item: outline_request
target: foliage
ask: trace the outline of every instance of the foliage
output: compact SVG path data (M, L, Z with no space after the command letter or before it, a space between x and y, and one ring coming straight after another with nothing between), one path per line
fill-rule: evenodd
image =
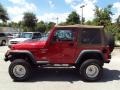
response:
M95 25L93 22L93 21L88 20L85 24L88 25Z
M91 21L87 21L86 24L91 25L103 25L105 27L105 31L108 32L112 33L114 36L116 40L120 40L120 16L117 18L115 23L112 23L111 17L113 14L111 9L112 7L112 5L108 5L107 7L103 8L100 9L98 6L96 6L95 11L95 15L93 20Z
M7 24L4 24L8 21L6 20L9 20L7 12L4 7L0 4L0 19L5 23L0 23L0 26L7 26L15 28L20 28L21 31L36 31L45 32L50 30L55 24L54 22L46 22L42 21L38 22L37 21L36 15L34 13L28 12L24 13L23 20L24 21L19 21L18 23L12 22L11 22ZM94 11L94 19L90 21L86 21L85 23L85 18L83 18L84 22L84 24L91 25L101 25L105 26L105 30L106 32L110 32L114 35L116 40L120 40L120 14L117 18L116 16L116 21L113 23L111 19L111 17L113 14L112 10L110 9L112 9L112 5L108 5L108 6L104 8L99 8L97 5ZM58 24L60 25L76 24L80 24L80 19L78 14L74 11L69 14L67 20L66 18L66 22L62 22Z
M116 24L114 22L114 24L107 26L106 27L107 32L109 32L113 34L116 40L120 40L120 27Z
M79 24L80 23L80 19L78 14L74 11L72 13L71 11L71 15L70 13L66 21L67 24Z
M53 26L54 28L55 23L53 22L46 23L43 21L41 21L37 23L37 31L44 33L44 32L49 31Z
M117 40L120 40L120 15L119 15L114 26L115 26L116 31L115 35L116 34L115 36Z
M46 29L46 26L44 22L42 21L41 21L37 23L37 31L44 33Z
M116 24L120 27L120 14L116 20Z
M37 19L35 14L30 12L28 12L24 13L23 21L24 25L24 26L28 28L28 31L35 31L35 28L37 24Z
M63 25L63 26L68 24L66 22L62 22L60 23L59 24L59 25Z
M49 22L47 25L47 31L48 31L56 25L57 24L53 22Z
M107 26L110 22L111 24L111 15L113 15L113 13L111 11L112 5L109 5L105 8L100 9L97 5L95 11L95 17L93 21L93 23L94 21L96 25L100 25Z
M0 6L0 19L4 22L8 22L6 21L10 19L9 18L7 12L3 6L2 5L1 3Z

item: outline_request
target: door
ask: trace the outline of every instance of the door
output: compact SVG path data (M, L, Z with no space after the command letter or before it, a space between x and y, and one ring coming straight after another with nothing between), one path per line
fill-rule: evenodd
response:
M77 42L76 37L75 37L77 33L76 34L76 30L68 29L58 29L54 34L54 38L55 36L54 41L54 42L50 47L48 51L50 50L51 52L51 53L49 52L49 57L52 62L62 64L66 64L73 63L74 61L76 48Z

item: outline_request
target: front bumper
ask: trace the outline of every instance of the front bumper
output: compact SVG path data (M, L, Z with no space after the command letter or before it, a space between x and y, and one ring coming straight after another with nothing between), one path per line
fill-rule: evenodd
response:
M11 45L8 45L9 48L11 48Z
M5 55L4 61L9 61L12 57L11 53L10 55L10 50L8 50Z

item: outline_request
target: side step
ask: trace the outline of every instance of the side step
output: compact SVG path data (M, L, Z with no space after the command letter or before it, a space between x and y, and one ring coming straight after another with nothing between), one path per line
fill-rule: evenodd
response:
M37 61L38 66L43 67L71 67L73 65L65 64L50 64L49 61Z

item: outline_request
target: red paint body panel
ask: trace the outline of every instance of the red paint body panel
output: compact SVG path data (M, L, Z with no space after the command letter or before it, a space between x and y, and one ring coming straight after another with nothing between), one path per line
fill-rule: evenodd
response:
M12 49L15 50L29 50L34 55L35 59L35 60L40 61L49 61L49 63L54 64L74 64L77 58L82 50L100 50L102 53L102 51L104 48L104 46L98 45L94 46L94 45L90 47L86 45L79 45L78 40L78 33L76 29L76 32L74 34L75 38L74 41L69 41L65 42L67 41L52 42L52 39L54 35L54 33L56 30L57 29L53 28L50 33L50 35L49 35L47 40L45 41L30 41L17 44L12 46ZM108 50L104 55L105 59L107 60L110 58L108 57L110 53Z

